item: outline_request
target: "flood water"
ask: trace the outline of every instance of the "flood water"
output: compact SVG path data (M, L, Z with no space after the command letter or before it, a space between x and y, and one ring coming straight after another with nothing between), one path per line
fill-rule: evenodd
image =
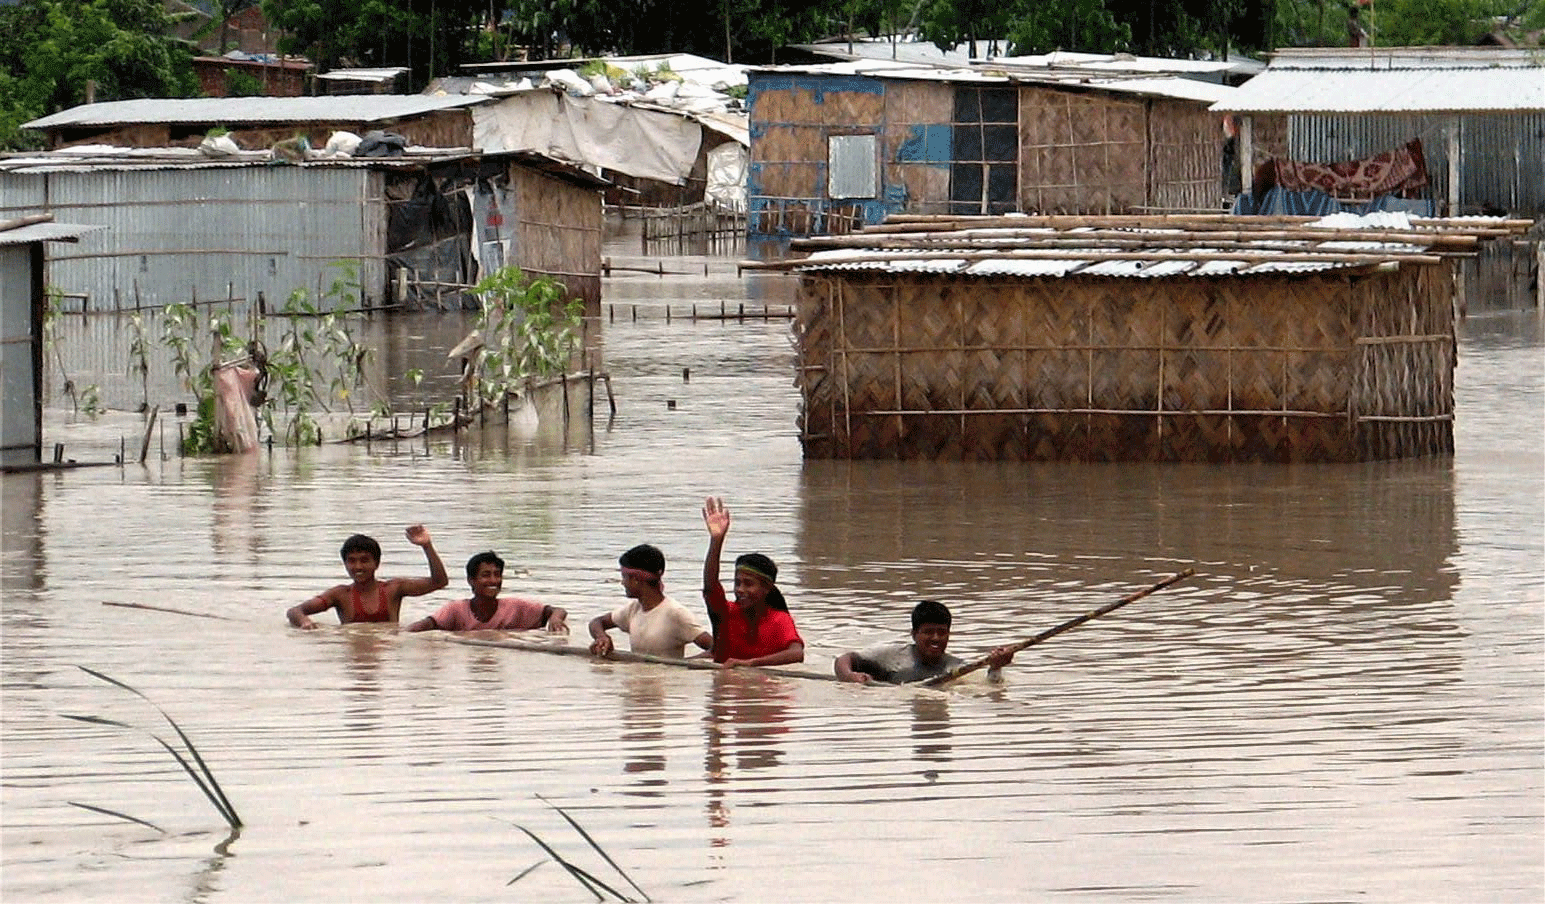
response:
M520 826L624 894L641 898L562 818L562 807L654 901L1541 901L1545 896L1545 348L1538 313L1470 318L1462 328L1454 458L1343 466L1075 465L801 461L788 321L666 321L660 306L783 303L783 277L737 280L731 257L682 259L679 277L621 273L608 281L601 333L618 412L584 431L265 451L237 459L152 457L148 464L4 476L0 892L5 901L594 901L557 865L544 852ZM905 638L911 604L929 596L955 611L951 651L966 657L1026 637L1190 566L1197 576L1020 654L1004 683L942 691L866 688L746 673L699 672L472 646L370 626L292 631L283 609L345 579L336 548L354 530L383 541L382 576L424 574L423 556L401 533L413 521L428 525L453 577L447 591L404 603L405 622L465 593L462 562L489 547L509 561L504 588L568 608L580 645L585 621L617 604L616 555L645 540L667 552L666 589L698 610L705 495L723 495L734 517L727 551L771 554L817 671L844 650ZM148 734L63 718L67 714L117 718L176 742L151 705L76 668L95 668L144 692L189 734L246 824L235 839L186 774ZM452 315L419 315L379 326L400 370L416 355L436 368L467 325ZM137 414L80 422L51 411L48 437L82 460L107 458L144 432ZM164 833L70 804L111 809L158 825Z

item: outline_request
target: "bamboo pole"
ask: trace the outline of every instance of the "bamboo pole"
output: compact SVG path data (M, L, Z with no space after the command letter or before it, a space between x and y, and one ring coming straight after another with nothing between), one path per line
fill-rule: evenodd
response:
M1053 233L1031 229L997 229L872 235L865 233L843 236L817 236L791 240L790 250L872 247L878 248L945 247L962 245L975 248L992 241L1013 242L1015 247L1046 245L1100 246L1106 244L1170 247L1179 246L1216 247L1220 245L1243 244L1253 248L1271 248L1273 242L1289 246L1289 250L1302 249L1303 243L1346 242L1382 243L1472 248L1479 244L1480 237L1472 234L1419 232L1375 229L1315 229L1271 230L1154 231L1138 232L1107 229Z
M859 413L869 417L908 416L947 416L1045 414L1100 415L1133 415L1154 417L1193 416L1258 416L1302 418L1345 418L1344 412L1324 412L1278 409L1246 410L1220 409L1113 409L1091 408L1006 408L1002 409L911 409L867 410Z
M1000 260L1064 260L1096 263L1107 262L1181 263L1236 262L1244 266L1287 263L1306 263L1374 266L1390 262L1430 265L1440 264L1444 259L1443 255L1392 250L1366 253L1341 252L1253 253L1241 249L1238 253L1132 252L1065 250L1002 250L972 251L915 251L895 253L834 255L815 260L806 258L768 261L741 261L740 266L746 269L787 271L802 268L826 269L841 265L860 264L886 264L911 261L954 260L969 262Z
M731 669L706 658L681 659L614 649L608 656L594 656L586 647L514 640L488 640L445 634L443 640L466 645L498 648L559 655L582 657L599 661L657 664L702 671L736 671L772 674L781 677L831 681L837 681L835 674L780 667L735 667Z
M216 620L233 621L240 620L216 614L196 612L169 607L165 607L145 604L122 602L104 601L102 605L107 606L168 613Z
M1143 590L1134 593L1067 621L1027 640L1008 646L1011 652L1016 653L1062 633L1194 575L1195 569L1188 568ZM917 682L925 686L932 687L947 683L987 666L992 659L991 655L958 667L945 674Z
M38 224L53 222L55 216L51 213L44 213L24 216L7 220L0 221L0 232L8 231L15 229Z

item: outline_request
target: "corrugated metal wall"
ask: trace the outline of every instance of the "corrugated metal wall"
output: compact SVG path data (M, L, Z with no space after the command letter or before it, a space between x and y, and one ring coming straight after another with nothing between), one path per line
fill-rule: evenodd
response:
M1415 138L1421 139L1435 198L1444 203L1449 196L1446 129L1451 121L1459 123L1462 158L1460 196L1464 212L1475 212L1479 205L1490 205L1514 215L1537 216L1545 212L1545 112L1508 115L1468 115L1457 117L1426 115L1291 116L1289 123L1289 156L1311 162L1330 162L1360 158L1397 147Z
M293 291L302 287L314 296L336 278L328 264L343 259L358 261L360 282L369 298L378 300L385 289L386 204L381 191L381 174L365 168L264 167L0 174L0 217L16 216L21 211L46 210L71 223L108 225L109 229L84 235L80 243L51 256L47 281L67 293L66 309L108 310L233 297L252 301L262 291L272 311ZM359 299L347 299L342 307L356 307Z
M7 465L22 465L37 462L40 439L36 415L36 388L34 384L32 255L34 246L25 243L0 247L0 391L3 402L0 406L0 463Z

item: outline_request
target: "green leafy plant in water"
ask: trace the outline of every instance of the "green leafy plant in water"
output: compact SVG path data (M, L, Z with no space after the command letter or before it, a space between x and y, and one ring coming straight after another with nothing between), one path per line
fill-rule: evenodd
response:
M354 262L342 261L331 263L335 276L316 301L304 288L290 292L281 313L289 321L277 347L267 355L272 403L282 409L285 419L284 435L286 442L295 445L319 444L324 437L315 412L332 413L335 400L353 414L367 389L381 401L372 409L378 413L385 404L384 396L370 386L365 370L373 352L355 339L351 331L349 315L337 312L359 298L358 268ZM270 432L276 435L272 407L266 407L261 415Z
M476 327L485 342L478 366L479 400L494 404L510 394L517 393L531 381L564 373L570 362L582 323L583 301L565 298L565 286L546 276L527 280L518 268L508 267L487 276L473 290L483 301Z
M76 409L85 414L89 418L94 419L106 411L100 400L100 387L96 384L88 384L81 391Z
M45 347L53 351L59 374L63 379L62 392L70 398L73 412L77 414L83 413L93 419L105 410L100 403L100 389L95 383L79 388L67 372L58 339L57 327L58 321L63 312L63 290L56 286L48 286L45 290L46 302L43 311L41 330Z
M130 375L139 374L142 390L142 409L148 409L149 405L148 387L149 365L149 349L150 341L145 326L143 318L138 312L130 316L131 336L127 373Z
M217 361L206 362L199 351L200 316L196 307L188 303L173 303L164 308L162 314L162 342L171 352L174 373L181 378L183 388L195 397L195 417L183 439L182 453L186 455L205 454L217 451L215 443L213 377L211 368ZM208 331L213 340L212 353L213 358L239 355L246 347L237 335L229 315L211 314L208 323Z
M76 666L90 675L132 693L151 705L171 726L181 741L187 756L156 734L121 721L95 716L61 714L65 718L89 724L103 725L144 732L157 742L172 756L208 799L233 831L240 829L244 824L200 753L187 735L168 713L142 692L115 678L84 666ZM144 825L164 832L160 827L141 819L108 809L70 801L72 805Z

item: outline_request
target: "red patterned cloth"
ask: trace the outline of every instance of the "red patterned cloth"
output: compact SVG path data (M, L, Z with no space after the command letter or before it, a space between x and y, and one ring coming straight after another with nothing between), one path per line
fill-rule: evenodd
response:
M1367 200L1379 195L1394 194L1408 197L1416 195L1429 185L1420 139L1413 139L1404 146L1359 160L1330 163L1309 163L1274 157L1257 177L1256 192L1262 193L1274 185L1290 191L1319 190L1335 198Z

